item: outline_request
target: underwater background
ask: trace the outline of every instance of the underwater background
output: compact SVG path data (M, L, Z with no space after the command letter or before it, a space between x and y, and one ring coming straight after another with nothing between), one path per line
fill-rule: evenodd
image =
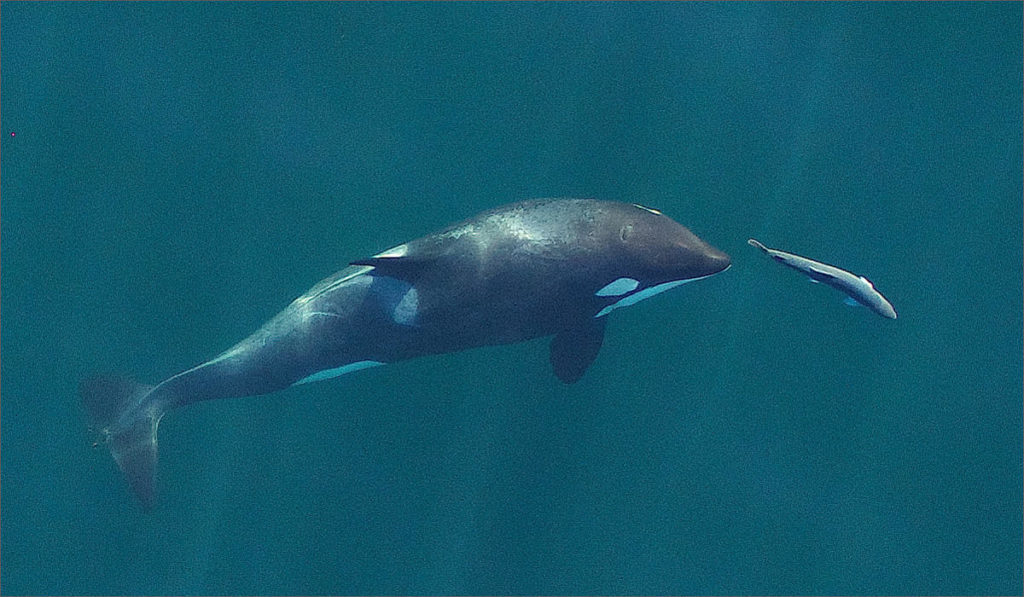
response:
M639 4L17 3L1 6L2 115L2 414L0 589L4 594L638 593L643 594L1022 594L1022 3ZM658 208L733 257L731 270L612 314L601 355L579 383L563 386L549 370L546 339L414 360L261 397L203 403L168 413L160 428L159 504L144 515L104 447L94 448L77 395L78 380L94 372L120 372L152 384L232 346L319 280L349 263L500 204L528 198L566 196L622 200ZM749 237L868 276L900 312L895 322L842 304L842 295L773 263L745 243Z

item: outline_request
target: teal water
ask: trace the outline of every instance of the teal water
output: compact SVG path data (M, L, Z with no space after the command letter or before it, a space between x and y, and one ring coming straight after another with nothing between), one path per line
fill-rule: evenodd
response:
M2 71L2 425L0 589L4 594L322 594L327 593L1018 594L1022 591L1022 12L1021 3L851 4L492 4L4 3L0 12ZM143 515L103 447L92 449L75 388L92 371L120 371L152 383L212 356L249 333L309 286L348 263L501 203L542 196L588 196L656 206L734 257L731 270L612 314L602 354L580 383L564 387L549 371L546 340L420 359L262 397L202 404L171 412L161 424L160 505ZM896 322L842 304L839 294L777 266L745 244L750 237L868 275L897 307Z

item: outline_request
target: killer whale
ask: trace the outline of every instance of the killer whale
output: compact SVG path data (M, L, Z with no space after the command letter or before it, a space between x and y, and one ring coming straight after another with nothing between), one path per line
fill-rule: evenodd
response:
M117 376L97 376L82 381L79 392L92 429L99 433L144 509L150 510L156 501L157 430L161 417L169 410L199 401L264 394L366 368L423 356L551 336L550 361L557 377L566 384L578 381L596 357L602 344L607 314L681 284L710 276L729 268L731 258L660 212L640 205L590 199L545 199L520 202L489 210L440 231L397 246L368 258L352 261L349 266L318 283L248 337L212 359L150 386Z

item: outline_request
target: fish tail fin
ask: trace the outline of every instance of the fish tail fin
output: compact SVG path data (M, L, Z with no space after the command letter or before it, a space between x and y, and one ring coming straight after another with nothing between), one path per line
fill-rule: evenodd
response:
M751 238L746 242L750 245L761 250L763 252L768 253L768 248L764 245L758 241L752 238Z
M156 501L157 429L163 410L157 402L146 399L155 387L141 384L122 377L98 377L83 380L80 385L80 395L92 428L101 433L132 491L139 499L145 512L151 510Z

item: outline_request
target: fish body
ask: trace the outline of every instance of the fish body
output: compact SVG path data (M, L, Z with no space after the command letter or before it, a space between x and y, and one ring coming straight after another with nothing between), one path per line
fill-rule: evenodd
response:
M769 248L755 239L750 238L747 243L766 254L779 263L805 274L813 281L828 285L844 293L857 304L865 306L880 316L891 319L897 319L897 314L893 306L874 286L866 277L857 275L837 267L791 253Z

